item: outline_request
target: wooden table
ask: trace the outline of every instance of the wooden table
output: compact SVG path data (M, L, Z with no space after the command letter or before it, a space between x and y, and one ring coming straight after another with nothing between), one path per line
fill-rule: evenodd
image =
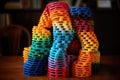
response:
M120 80L120 55L102 55L101 58L101 62L100 71L98 73L94 74L90 77L86 78L78 78L74 77L64 78L56 78L52 79L47 77L48 76L29 77L25 77L23 74L23 58L20 56L0 56L0 80Z

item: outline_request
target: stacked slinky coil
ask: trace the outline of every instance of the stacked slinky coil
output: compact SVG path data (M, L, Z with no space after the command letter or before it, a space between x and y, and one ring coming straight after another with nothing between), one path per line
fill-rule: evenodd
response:
M28 57L26 57L24 66L24 75L27 76L35 76L42 75L47 73L47 69L48 59L49 52L51 45L51 35L50 31L49 31L46 29L42 27L40 27L34 26L32 30L32 44L29 49L31 50L28 50L30 51L26 50L26 47L23 52L25 53L26 51L26 53ZM26 55L24 55L23 54L24 59ZM27 51L28 51L28 55L27 52Z
M92 16L91 13L90 9L87 7L81 7L79 8L71 8L70 11L72 18L72 22L75 27L77 33L79 37L79 39L81 43L81 47L82 47L79 53L79 56L77 60L75 61L74 62L72 66L72 72L73 76L80 77L87 77L92 75L92 64L94 61L95 63L94 58L96 55L95 56L95 51L99 50L98 49L98 45L99 47L98 41L94 32L93 26L91 25L94 25L90 23L89 18Z
M74 35L73 36L73 31L70 19L69 10L69 9L68 5L64 2L57 3L59 2L55 3L52 3L48 5L47 6L49 10L50 16L52 22L53 28L53 42L50 52L48 59L48 76L51 77L68 77L69 75L69 68L66 57L66 50L70 43L73 39Z
M31 46L27 47L25 47L23 52L24 64L24 75L27 76L37 76L47 74L49 78L50 77L52 78L63 77L67 77L71 75L71 70L72 72L72 76L81 77L87 77L92 75L92 71L98 69L100 62L100 53L98 50L99 44L96 35L95 36L93 25L94 27L94 22L91 20L92 14L90 10L91 9L87 7L71 8L70 10L66 2L52 2L54 3L49 3L46 7L41 16L39 22L37 26L33 26L32 31L32 42ZM71 67L72 64L72 69ZM71 21L72 19L72 23ZM51 34L52 32L52 36Z

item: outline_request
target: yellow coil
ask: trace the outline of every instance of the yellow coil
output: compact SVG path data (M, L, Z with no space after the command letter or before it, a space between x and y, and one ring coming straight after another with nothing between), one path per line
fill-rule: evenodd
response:
M89 52L98 50L99 44L95 34L93 33L95 32L82 32L78 33L78 35L80 39L82 46L82 50L84 50L89 51Z
M33 26L32 30L32 34L35 34L39 36L42 35L51 35L51 32L45 28L41 27Z

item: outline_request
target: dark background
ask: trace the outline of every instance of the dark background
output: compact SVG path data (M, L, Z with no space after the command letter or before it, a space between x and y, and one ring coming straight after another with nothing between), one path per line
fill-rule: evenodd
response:
M100 45L100 50L102 54L119 54L120 52L120 14L116 11L95 11L94 13L95 27L95 31L99 41Z

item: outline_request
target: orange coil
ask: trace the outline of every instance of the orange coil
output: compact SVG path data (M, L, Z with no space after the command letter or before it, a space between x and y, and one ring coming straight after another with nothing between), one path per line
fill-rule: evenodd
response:
M38 27L51 28L52 26L51 27L52 23L51 20L49 16L49 13L47 8L46 7L42 14L39 21L38 26Z
M23 54L24 64L28 59L28 54L30 50L30 47L24 47Z
M92 75L92 72L91 65L82 66L78 65L80 66L76 65L75 66L75 62L74 65L73 63L74 67L72 67L72 70L73 76L80 77L88 77Z
M82 50L89 51L89 52L98 50L98 48L99 44L95 34L93 33L95 32L82 32L78 33L78 35L80 39L82 46Z
M88 52L80 51L80 54L77 61L74 62L72 66L72 72L73 76L80 77L88 77L92 75L91 65L93 61L93 54L95 53L91 52Z
M83 60L83 64L85 62L89 62L90 60L90 64L94 59L94 52L92 52L80 51L80 55L78 57L78 63L79 61L82 62Z
M71 20L70 20L68 12L64 9L60 9L62 10L56 10L51 12L50 15L51 21L66 21L71 22Z

